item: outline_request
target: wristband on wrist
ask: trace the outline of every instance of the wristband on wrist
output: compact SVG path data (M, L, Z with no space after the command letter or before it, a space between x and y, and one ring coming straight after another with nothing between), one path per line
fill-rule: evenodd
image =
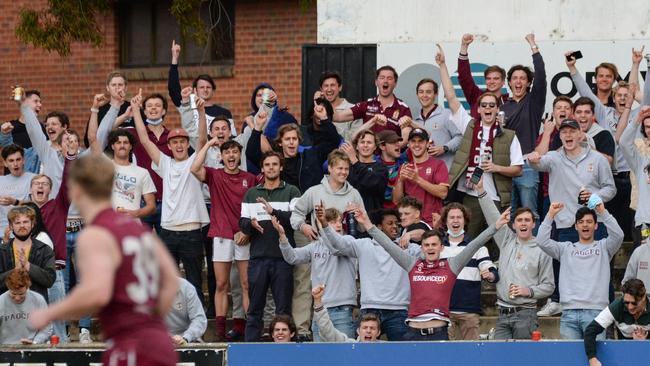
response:
M95 107L91 108L90 107L90 111L93 113L99 113L99 109L97 108L93 108Z
M20 203L19 199L15 199L14 206L18 206Z
M322 305L320 305L316 307L314 307L314 312L319 312L323 310L324 310L324 305L320 304Z
M539 47L535 44L531 46L531 50L539 50Z
M478 198L482 198L486 196L488 194L486 193L488 192L484 191L478 195Z

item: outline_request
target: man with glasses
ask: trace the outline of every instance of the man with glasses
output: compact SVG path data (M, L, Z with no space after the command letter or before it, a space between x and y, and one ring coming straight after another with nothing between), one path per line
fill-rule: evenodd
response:
M467 231L471 237L475 237L487 226L478 201L479 195L475 188L471 178L478 168L482 170L485 192L497 205L501 211L510 206L511 198L512 178L521 175L524 162L520 144L514 131L506 129L501 126L502 121L497 121L497 116L500 99L494 93L488 92L481 95L478 100L479 105L478 112L481 118L475 121L462 106L455 93L445 61L445 57L442 48L438 45L439 51L436 55L436 62L439 66L443 88L452 114L451 118L463 135L460 147L456 153L449 174L449 183L451 188L449 192L448 200L463 203L474 215L468 226Z
M641 280L637 279L631 279L624 284L622 288L623 296L617 299L603 310L599 314L589 325L585 331L584 344L585 350L590 366L600 366L601 363L596 356L596 335L600 333L610 325L615 324L619 334L619 339L647 340L650 328L650 312L648 308L648 297L645 286Z

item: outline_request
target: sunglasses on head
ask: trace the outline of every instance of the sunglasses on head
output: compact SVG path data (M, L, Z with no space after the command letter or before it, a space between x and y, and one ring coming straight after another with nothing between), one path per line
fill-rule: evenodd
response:
M483 108L488 108L486 107L493 108L497 106L498 105L494 102L484 102L479 105Z

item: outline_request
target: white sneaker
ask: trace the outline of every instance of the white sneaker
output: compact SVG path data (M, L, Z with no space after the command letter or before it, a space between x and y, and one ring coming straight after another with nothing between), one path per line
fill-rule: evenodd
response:
M559 303L555 302L554 302L549 299L545 305L537 312L537 316L542 317L547 317L559 314L562 312L562 307Z
M85 328L82 328L80 331L79 338L79 342L82 344L89 344L93 342L89 330Z

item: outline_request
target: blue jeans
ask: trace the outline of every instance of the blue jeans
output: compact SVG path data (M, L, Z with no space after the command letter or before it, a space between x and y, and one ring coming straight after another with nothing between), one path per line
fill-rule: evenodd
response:
M408 328L407 332L404 337L404 340L409 341L442 341L449 340L448 332L448 328L449 327L445 326L435 330L437 331L432 334L425 334L427 335L422 334L422 331L423 330L409 327Z
M533 212L537 221L539 221L539 215L537 210L539 177L539 172L535 170L527 163L523 167L522 174L521 176L513 178L512 183L512 193L511 204L513 214L519 207L529 207Z
M570 309L563 311L560 321L560 334L562 339L584 339L584 332L587 327L602 310L582 309ZM603 331L595 338L598 340L605 340L605 331Z
M380 321L382 334L386 334L389 341L401 341L405 340L405 337L410 328L406 325L405 321L408 316L407 310L398 310L376 309L369 308L367 309L361 309L361 315L372 313L378 317Z
M65 298L64 270L56 270L56 278L54 284L48 290L49 303L52 304L62 300ZM68 340L65 321L55 321L53 323L54 335L57 335L59 338L61 343L67 343Z
M353 306L349 305L342 305L334 307L327 308L328 314L332 323L335 328L346 335L350 338L355 339L356 337L356 331L352 317ZM312 321L312 334L314 342L321 342L318 325L315 321Z
M75 252L76 246L76 242L79 232L66 232L67 245L67 249L66 268L63 270L64 274L65 290L67 294L75 286L77 282L76 261L76 256ZM79 319L79 328L85 328L89 329L91 326L91 316L86 316Z

